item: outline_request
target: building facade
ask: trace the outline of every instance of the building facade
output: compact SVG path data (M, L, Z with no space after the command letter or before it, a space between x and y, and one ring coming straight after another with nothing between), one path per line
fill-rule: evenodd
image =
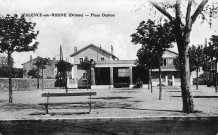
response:
M46 66L45 70L44 68L43 71L43 78L48 79L55 79L55 77L57 73L57 67L56 69L55 65L57 62L54 58L53 60L49 60L51 64ZM28 73L30 70L38 68L33 64L37 62L38 57L37 57L33 59L32 60L32 56L30 56L30 60L22 64L23 66L23 78L32 78L32 76L29 76ZM42 74L40 69L40 71L40 77Z
M163 54L162 59L163 57L163 62L161 66L161 78L164 85L180 85L180 80L179 71L176 70L173 63L176 58L178 55L179 54L169 50L166 50ZM152 72L152 78L153 78L152 82L154 82L154 85L159 84L159 79L158 81L159 75L159 70L157 69L153 69Z

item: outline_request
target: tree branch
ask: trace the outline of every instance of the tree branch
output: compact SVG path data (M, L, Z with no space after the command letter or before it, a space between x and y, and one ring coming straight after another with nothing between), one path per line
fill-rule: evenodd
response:
M202 0L200 4L194 13L191 18L192 20L192 25L196 20L196 19L198 16L202 11L204 7L208 1L209 0Z
M191 15L191 12L192 0L188 0L188 3L186 15L186 28L191 26L189 26L190 24L191 21L192 23L192 19L190 13Z
M158 5L158 3L151 0L148 0L148 2L152 4L155 8L163 14L171 21L173 21L173 17L164 9Z
M176 20L181 22L181 0L176 0L176 7L175 5L176 13L175 11L176 16Z

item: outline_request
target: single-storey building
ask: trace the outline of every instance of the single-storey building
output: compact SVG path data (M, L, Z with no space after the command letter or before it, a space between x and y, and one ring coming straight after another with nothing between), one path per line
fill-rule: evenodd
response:
M75 46L74 53L70 55L71 59L71 64L75 66L73 66L71 76L68 80L68 88L81 88L90 87L94 88L99 87L111 88L116 87L132 87L136 82L140 78L143 82L143 84L148 84L149 80L149 71L145 69L137 69L135 64L135 60L119 60L113 53L113 49L109 52L95 45L91 44L79 50ZM173 51L167 50L163 56L164 62L162 66L161 65L163 83L169 85L168 81L175 81L179 76L176 70L173 65L173 60L179 55ZM84 60L86 56L90 61L94 61L94 65L89 72L85 71L81 67L80 65ZM157 73L158 70L154 69L152 73L153 81L158 80ZM170 83L173 85L175 84Z

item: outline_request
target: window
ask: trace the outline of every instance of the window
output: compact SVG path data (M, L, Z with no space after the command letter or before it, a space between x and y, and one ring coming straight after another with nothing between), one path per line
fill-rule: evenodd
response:
M173 65L173 59L169 58L171 59L167 59L168 66L169 65Z
M83 72L82 80L87 80L87 72L85 72L84 74Z
M83 58L79 58L80 65L83 61Z
M163 66L166 66L173 65L173 59L171 58L166 58L164 59L163 60Z
M129 77L130 76L130 72L128 68L124 68L122 69L118 69L118 77Z
M163 66L166 66L167 64L167 59L164 59L163 64Z
M101 61L104 61L105 60L104 57L101 57Z

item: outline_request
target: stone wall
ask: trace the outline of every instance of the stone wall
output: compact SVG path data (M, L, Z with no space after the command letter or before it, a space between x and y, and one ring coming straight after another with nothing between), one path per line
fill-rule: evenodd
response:
M12 78L12 86L13 90L32 90L37 88L37 79L32 79L16 78ZM0 91L8 91L9 84L8 79L9 78L0 78ZM45 90L47 88L54 88L55 84L55 79L44 79L44 86ZM39 83L41 89L42 84L42 80L40 78Z

